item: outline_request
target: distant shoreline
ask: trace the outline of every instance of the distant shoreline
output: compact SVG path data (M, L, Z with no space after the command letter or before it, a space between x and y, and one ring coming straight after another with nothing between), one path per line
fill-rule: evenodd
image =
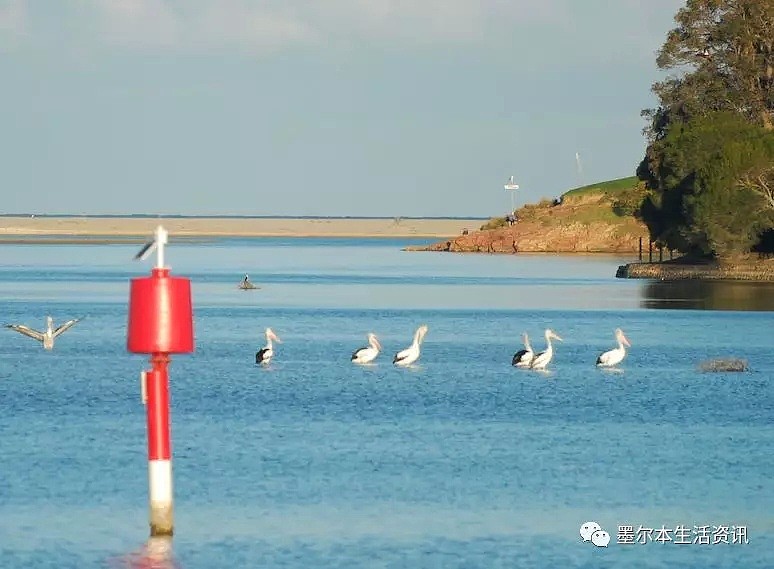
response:
M0 217L0 244L44 243L127 243L149 237L157 225L161 224L169 231L171 238L276 237L331 237L354 238L378 237L391 238L444 238L460 235L464 229L476 229L482 220L473 218L346 218L224 217L56 216L27 216L8 215Z
M240 215L236 214L220 215L196 215L174 214L163 215L142 213L134 214L44 214L12 213L0 213L0 219L7 218L54 218L69 219L73 218L94 219L198 219L221 220L265 220L272 219L295 220L394 220L396 216L307 216L277 215ZM466 220L487 221L490 217L458 216L400 216L396 219L411 220Z

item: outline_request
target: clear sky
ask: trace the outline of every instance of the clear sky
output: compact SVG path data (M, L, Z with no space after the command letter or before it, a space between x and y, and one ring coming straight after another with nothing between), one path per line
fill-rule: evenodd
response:
M654 58L683 0L0 0L0 211L40 213L146 213L278 215L485 216L505 213L511 198L501 186L512 173L520 187L517 204L553 196L579 184L632 175L645 149L640 110L656 103L649 86L659 77Z

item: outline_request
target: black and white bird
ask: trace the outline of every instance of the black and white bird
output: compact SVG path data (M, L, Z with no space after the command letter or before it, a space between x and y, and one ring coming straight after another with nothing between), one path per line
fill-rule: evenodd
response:
M255 359L256 364L260 364L265 365L269 364L274 354L273 341L280 343L282 343L279 337L273 332L271 328L266 328L265 333L267 343L265 347L256 352Z
M404 367L410 365L419 359L420 355L420 346L428 330L428 326L424 324L418 327L414 335L412 344L407 348L396 353L393 359L393 364Z
M157 259L156 268L164 268L164 249L168 242L168 232L160 225L154 230L154 239L146 243L135 256L133 260L145 260L152 252L157 251Z
M544 335L546 340L547 346L545 350L535 355L530 365L531 369L544 370L553 358L553 347L551 343L551 339L555 339L559 341L563 341L559 336L550 329L546 329Z
M625 358L626 354L625 346L631 347L630 343L623 333L622 329L618 328L615 331L615 337L618 344L618 347L605 352L599 355L595 364L600 367L611 367L617 365Z
M246 273L243 279L238 286L239 289L246 290L251 290L259 288L250 281L248 273L247 275Z
M367 336L369 345L361 348L352 353L351 360L353 363L362 364L371 363L379 354L382 348L375 334L369 333Z
M512 362L512 366L523 367L530 367L532 361L534 357L534 353L529 341L528 335L525 331L522 335L522 338L525 348L516 352L513 357Z
M47 315L46 322L46 327L45 331L41 332L20 324L7 324L6 327L27 336L37 340L41 342L45 350L52 350L54 345L54 340L60 335L80 321L82 318L71 319L54 329L53 322L53 318Z

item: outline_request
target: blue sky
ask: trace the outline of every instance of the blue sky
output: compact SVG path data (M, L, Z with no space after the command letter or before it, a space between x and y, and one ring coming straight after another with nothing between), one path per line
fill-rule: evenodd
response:
M278 215L485 216L505 213L511 200L501 185L511 173L520 185L517 204L553 196L579 184L632 175L645 149L640 110L655 104L649 85L659 77L654 57L684 0L52 0L0 0L0 136L2 211L48 213L146 213ZM580 155L582 177L578 172L575 153Z

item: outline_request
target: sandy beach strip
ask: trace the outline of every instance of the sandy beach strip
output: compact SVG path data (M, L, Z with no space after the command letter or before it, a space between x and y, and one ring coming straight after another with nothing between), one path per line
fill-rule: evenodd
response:
M391 219L337 218L177 218L95 217L22 217L0 216L0 243L49 241L45 238L57 238L56 242L72 241L64 238L86 239L90 242L119 242L128 238L149 237L157 225L161 224L168 230L172 238L245 237L386 237L444 238L459 235L464 229L475 230L485 221L478 219L415 219L399 218Z

